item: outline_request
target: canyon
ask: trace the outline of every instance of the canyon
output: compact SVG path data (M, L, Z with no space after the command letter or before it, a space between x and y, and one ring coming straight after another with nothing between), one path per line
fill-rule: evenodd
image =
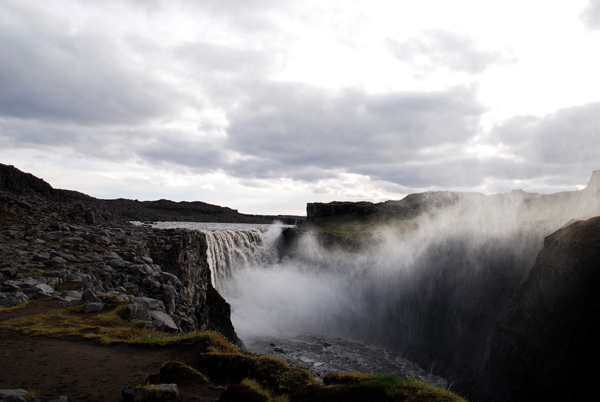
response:
M77 192L53 189L48 183L9 166L0 165L0 240L2 285L0 304L7 307L46 297L84 303L91 313L121 302L128 306L132 319L163 332L184 333L196 330L216 330L238 345L257 335L294 336L312 334L346 338L387 348L423 366L427 371L447 378L450 388L471 400L495 401L574 400L589 390L594 379L593 363L600 355L595 339L597 331L600 243L600 171L595 171L585 190L545 195L519 191L489 196L470 193L438 192L414 194L404 199L377 204L340 202L308 204L305 224L255 232L243 242L215 238L216 234L185 228L160 228L140 222L167 221L205 221L240 223L263 223L273 218L247 216L230 209L200 203L144 202L129 200L98 200ZM217 269L216 254L221 253L220 261L229 261Z

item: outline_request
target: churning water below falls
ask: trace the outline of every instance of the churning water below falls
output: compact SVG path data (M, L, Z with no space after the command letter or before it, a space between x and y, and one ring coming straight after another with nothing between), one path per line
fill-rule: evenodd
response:
M201 231L207 235L209 256L213 284L232 306L232 321L237 333L248 350L255 353L276 355L294 365L309 369L319 377L330 371L359 371L367 373L405 375L418 377L435 386L447 388L447 380L427 372L416 364L381 346L347 338L331 329L333 322L327 323L327 312L338 315L334 310L340 308L340 303L349 302L353 295L343 294L344 289L351 290L332 273L328 273L321 267L310 267L287 258L279 261L275 247L284 225L227 224L183 222L162 222L152 225L159 228L184 228Z
M452 369L436 371L451 374L455 370L476 372L484 366L487 347L493 326L505 306L506 301L525 276L549 228L539 222L534 225L514 224L507 220L459 221L448 219L442 222L421 222L418 229L406 236L392 230L383 230L367 251L357 252L326 249L309 233L301 237L291 257L278 258L277 245L283 225L220 224L167 222L154 225L163 228L183 227L204 232L207 237L213 285L232 306L232 321L238 335L250 351L278 355L292 364L308 368L319 376L329 371L351 371L416 376L438 387L448 388L448 381L431 373L432 369L444 365ZM425 370L402 356L418 360Z

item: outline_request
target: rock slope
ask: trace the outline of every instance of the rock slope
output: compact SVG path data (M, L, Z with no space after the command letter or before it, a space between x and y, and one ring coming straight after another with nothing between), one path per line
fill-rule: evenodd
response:
M58 297L67 302L83 302L87 312L99 311L112 303L128 303L132 318L158 329L174 332L185 332L197 329L219 331L235 342L239 342L229 318L229 306L211 285L209 268L206 258L206 240L203 234L184 230L161 230L119 222L110 210L83 202L55 198L50 186L35 177L11 170L10 174L0 176L4 189L0 189L0 307L8 307L41 297Z
M584 221L578 221L548 236L528 277L511 302L510 308L502 319L491 347L489 364L492 384L496 392L505 392L503 399L513 401L567 401L584 400L593 395L598 372L597 364L600 359L600 350L597 341L600 330L600 297L600 216Z

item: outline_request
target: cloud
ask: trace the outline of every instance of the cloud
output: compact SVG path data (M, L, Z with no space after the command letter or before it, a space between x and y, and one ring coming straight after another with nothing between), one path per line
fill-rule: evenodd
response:
M17 6L9 2L2 7L5 14L3 27L0 31L0 47L2 51L2 67L0 73L0 116L86 124L134 124L160 118L173 113L183 105L196 103L195 99L178 91L163 80L158 72L136 62L136 50L105 32L85 31L73 32L71 23L60 15L46 10Z
M532 116L518 116L505 121L494 129L490 138L506 145L518 156L523 160L552 165L571 165L580 164L590 166L597 164L600 153L600 103L596 102L568 108L562 109L540 118Z
M585 9L581 12L580 17L581 21L590 29L594 30L596 29L600 29L600 0L589 0L589 1Z
M176 177L181 171L192 176L210 172L256 188L291 183L314 193L348 195L341 188L362 183L365 190L356 194L376 194L375 187L397 193L446 188L480 188L495 179L501 183L535 179L549 183L563 176L580 162L587 177L598 156L597 103L559 111L545 117L519 116L501 123L489 133L482 132L481 118L491 121L475 87L489 91L488 73L495 84L503 81L490 66L515 61L507 52L485 48L475 38L442 29L425 30L420 35L401 40L404 31L420 32L422 23L399 27L390 10L330 2L316 4L304 2L286 3L274 0L232 1L107 0L103 2L4 0L0 4L0 147L6 155L62 155L65 160L77 159L80 165L93 161L98 166L138 166L148 178L154 170ZM581 18L589 27L598 27L598 2L590 2ZM430 81L414 80L406 66L422 79L427 73L442 72ZM509 82L526 92L530 90L516 80ZM296 187L285 196L293 200ZM406 64L402 67L390 54ZM476 152L487 147L491 152Z
M600 101L562 109L542 117L528 116L516 116L500 124L492 130L486 138L487 142L494 146L502 145L507 151L513 155L512 162L490 173L491 177L511 178L524 180L545 178L553 183L573 181L573 177L578 177L581 182L585 183L591 171L598 169L598 157L600 150Z
M514 58L499 51L490 51L480 48L478 43L472 37L440 29L425 31L418 35L401 42L393 39L388 39L388 48L395 57L401 61L412 65L420 71L430 72L440 68L445 68L451 71L475 74L481 73L493 64L514 62Z
M276 171L285 176L294 176L297 171L313 168L313 174L318 171L335 170L361 174L372 167L409 162L418 158L420 151L464 142L476 134L479 119L484 110L477 101L475 90L459 86L445 91L427 93L411 92L398 92L383 94L371 94L359 89L350 88L331 93L320 88L301 84L264 83L254 91L254 96L230 114L228 148L253 157L250 163L240 162L231 174L261 177L268 176Z

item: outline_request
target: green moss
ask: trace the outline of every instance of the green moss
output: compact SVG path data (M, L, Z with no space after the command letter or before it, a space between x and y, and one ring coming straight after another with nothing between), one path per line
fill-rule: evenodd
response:
M325 395L329 394L346 395L352 396L354 401L357 395L363 396L368 395L369 397L384 401L423 402L465 402L463 399L448 391L434 387L413 378L399 377L391 375L382 376L353 372L349 373L329 373L324 376L323 383L328 386L321 391Z
M123 318L127 316L127 308L122 305L113 309L94 315L82 314L83 305L44 313L23 316L10 319L0 322L0 329L18 331L25 335L58 337L71 336L77 336L104 344L121 343L146 346L162 346L178 344L189 345L203 345L206 351L218 351L232 353L238 353L240 348L231 344L221 335L215 332L194 332L182 335L172 335L142 327Z
M255 369L251 376L270 389L279 394L296 392L307 385L314 382L313 374L308 370L297 367L291 367L281 358L269 355L255 357L254 362Z
M325 385L348 385L355 384L371 380L376 377L375 375L358 372L334 372L325 374L322 380Z
M0 313L9 313L18 310L22 309L28 306L32 301L28 301L14 306L8 307L0 308Z
M397 394L405 387L409 385L414 386L419 386L420 384L413 380L403 377L399 377L392 375L387 375L385 376L373 376L362 381L359 381L351 385L351 387L382 392L389 396L393 396Z
M252 389L259 394L264 396L271 402L289 402L289 399L287 395L275 395L269 390L261 386L257 381L250 379L244 379L242 382L243 385L247 386Z
M353 213L312 219L306 228L313 231L319 235L338 240L342 244L359 244L363 242L368 241L386 231L390 231L396 234L401 235L413 232L419 227L419 219L404 219L376 214L370 215L364 215Z

